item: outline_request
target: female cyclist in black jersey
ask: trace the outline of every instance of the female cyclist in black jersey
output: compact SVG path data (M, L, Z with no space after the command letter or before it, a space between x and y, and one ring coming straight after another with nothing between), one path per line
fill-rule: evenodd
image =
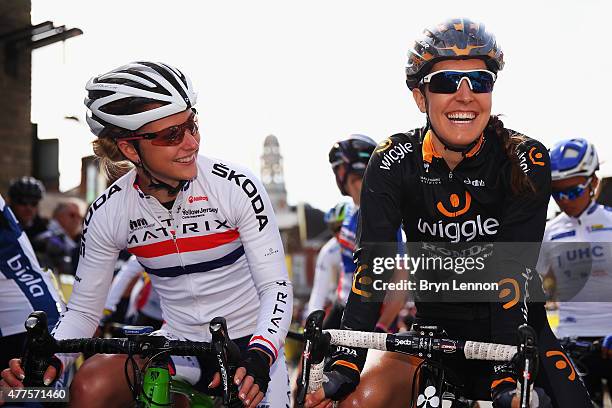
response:
M485 276L493 277L500 287L492 298L452 299L452 303L438 298L416 297L417 323L442 326L451 338L510 344L516 344L517 328L525 322L534 328L538 338L539 370L532 396L532 407L591 407L586 391L549 327L541 298L541 283L534 269L545 225L551 181L548 152L541 143L504 127L499 118L491 115L493 85L504 65L503 54L494 37L482 24L466 19L452 19L427 30L408 53L407 84L420 111L426 114L426 127L394 135L379 144L367 167L362 191L360 223L356 254L358 268L343 319L344 329L373 331L379 313L381 294L376 292L374 283L388 274L372 271L381 257L393 256L389 249L398 227L403 224L408 241L416 244L409 248L437 248L464 243L492 247ZM418 398L410 392L415 367L414 360L387 353L381 356L360 375L366 356L364 350L341 348L332 355L323 388L308 396L306 407L329 407L333 401L345 400L340 406L365 406L404 407ZM494 407L510 407L519 401L515 396L518 374L513 366L451 360L443 362L459 377L465 398L494 401ZM420 398L420 406L429 404Z

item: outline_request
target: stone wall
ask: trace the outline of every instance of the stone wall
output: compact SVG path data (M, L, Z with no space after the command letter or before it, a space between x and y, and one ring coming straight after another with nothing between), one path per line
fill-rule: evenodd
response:
M7 59L5 44L0 43L0 87L2 91L0 97L0 193L5 195L10 179L14 177L32 174L32 129L30 120L31 102L31 55L29 50L19 52L16 58ZM24 28L31 24L31 0L1 0L0 5L0 36L9 32Z

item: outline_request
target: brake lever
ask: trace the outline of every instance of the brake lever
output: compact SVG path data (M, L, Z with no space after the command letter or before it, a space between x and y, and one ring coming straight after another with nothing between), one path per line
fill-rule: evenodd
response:
M522 324L518 329L519 337L518 355L521 360L522 366L522 372L520 380L521 382L520 408L529 408L531 393L531 387L537 375L539 360L537 345L537 338L535 330L526 324Z
M28 317L24 325L26 330L26 338L22 360L25 377L23 382L25 386L36 386L40 387L45 386L43 382L43 376L49 364L50 359L56 349L57 344L54 338L49 334L48 327L48 322L46 313L42 311L33 311Z
M212 335L212 346L218 362L222 385L222 392L223 404L228 407L235 406L242 406L242 404L237 397L237 387L232 380L233 375L240 356L240 352L236 344L229 340L226 323L224 317L216 317L211 320L209 328ZM236 401L241 404L238 405Z
M298 385L297 403L301 408L304 404L310 378L310 372L312 364L320 363L324 359L325 355L326 347L321 345L321 341L323 336L322 327L325 314L323 310L318 310L311 313L307 318L304 330L304 339L305 343L302 355L301 376L300 382Z

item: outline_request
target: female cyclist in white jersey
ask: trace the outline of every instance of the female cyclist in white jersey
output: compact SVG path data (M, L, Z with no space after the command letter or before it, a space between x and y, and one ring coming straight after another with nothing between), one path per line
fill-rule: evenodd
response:
M288 402L288 381L282 348L291 318L292 290L285 266L283 248L270 201L260 181L247 169L231 163L199 155L200 137L195 108L196 94L189 78L179 70L166 64L150 62L134 62L93 78L88 82L85 103L89 111L87 122L98 139L94 143L94 151L110 171L126 165L132 168L114 183L91 205L84 221L80 259L68 308L53 332L57 339L91 336L96 329L112 279L113 267L119 251L125 248L136 256L149 275L161 301L164 324L162 334L197 341L211 340L208 325L212 317L223 316L227 320L229 335L241 348L243 357L234 379L239 385L239 396L247 407L265 406L284 407ZM87 361L79 371L71 387L71 405L93 407L127 406L133 400L123 372L125 356L97 355ZM220 384L219 375L214 373L214 364L200 364L192 359L172 358L177 374L205 391ZM1 376L11 386L19 386L24 374L15 358ZM51 366L44 375L50 382L57 374Z

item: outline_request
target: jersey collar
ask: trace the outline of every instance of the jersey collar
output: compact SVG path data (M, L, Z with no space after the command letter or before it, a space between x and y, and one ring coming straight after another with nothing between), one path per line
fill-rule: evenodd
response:
M592 205L590 207L586 212L586 215L589 215L593 213L597 208L599 204L597 202L593 201Z
M442 155L436 151L433 141L433 134L430 128L426 133L423 140L422 145L422 157L425 162L430 163L433 161L433 158L442 158ZM480 152L484 143L484 131L479 137L479 139L475 146L466 153L465 157L469 158L474 156Z

